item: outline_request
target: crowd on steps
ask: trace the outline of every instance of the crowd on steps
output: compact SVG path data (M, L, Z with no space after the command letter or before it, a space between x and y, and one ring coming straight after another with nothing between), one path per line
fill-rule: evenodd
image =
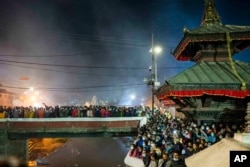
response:
M128 156L137 158L142 160L145 167L186 167L185 158L193 155L209 147L224 138L232 138L234 134L239 132L243 132L245 126L237 123L215 122L200 122L199 125L197 121L188 119L182 118L173 117L169 112L165 111L166 112L155 111L153 114L149 113L147 114L148 120L146 124L142 126L138 129L138 134L133 143L131 144Z

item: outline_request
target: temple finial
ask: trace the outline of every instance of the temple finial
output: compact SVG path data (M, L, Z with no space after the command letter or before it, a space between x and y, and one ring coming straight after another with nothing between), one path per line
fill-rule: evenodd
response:
M205 26L206 25L221 24L222 24L221 21L220 17L215 8L215 5L214 0L205 0L205 9L204 14L201 25Z

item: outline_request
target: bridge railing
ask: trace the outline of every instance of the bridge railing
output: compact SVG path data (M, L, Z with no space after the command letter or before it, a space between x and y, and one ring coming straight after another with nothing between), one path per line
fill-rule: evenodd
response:
M115 117L97 118L91 117L93 118L88 118L84 117L84 118L28 118L18 118L14 119L12 118L0 119L0 129L5 129L8 134L11 138L28 137L37 136L41 135L41 137L62 136L73 136L92 135L115 134L119 135L127 133L127 134L137 132L138 128L146 123L146 117Z

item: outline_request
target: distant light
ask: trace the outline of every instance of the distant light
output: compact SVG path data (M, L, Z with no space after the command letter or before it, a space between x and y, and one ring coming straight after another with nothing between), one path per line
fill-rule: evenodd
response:
M161 53L162 49L160 46L155 46L153 49L154 53L157 54ZM151 52L152 52L152 48L148 51Z
M37 102L36 101L33 105L34 107L39 108L37 107L42 107L42 104Z
M39 91L36 91L35 94L38 95L39 95Z
M30 91L34 91L34 88L32 87L30 87Z
M31 101L35 101L36 99L35 95L34 97L33 95L31 98Z
M25 81L29 80L29 77L25 76L21 76L20 79L21 80Z
M135 99L136 96L133 94L132 96L131 94L131 99Z
M162 49L161 47L157 46L155 47L154 48L154 52L158 54L159 53L161 53Z
M88 101L86 102L85 103L85 104L88 108L90 105L90 103Z

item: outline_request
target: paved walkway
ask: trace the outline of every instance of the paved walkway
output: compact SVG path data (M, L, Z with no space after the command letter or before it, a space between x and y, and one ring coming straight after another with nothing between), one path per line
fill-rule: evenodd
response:
M228 138L230 139L223 139L217 143L194 155L190 157L189 157L185 160L188 167L229 167L230 159L230 151L250 151L250 148L245 147L241 145L240 144L238 141L232 138Z

